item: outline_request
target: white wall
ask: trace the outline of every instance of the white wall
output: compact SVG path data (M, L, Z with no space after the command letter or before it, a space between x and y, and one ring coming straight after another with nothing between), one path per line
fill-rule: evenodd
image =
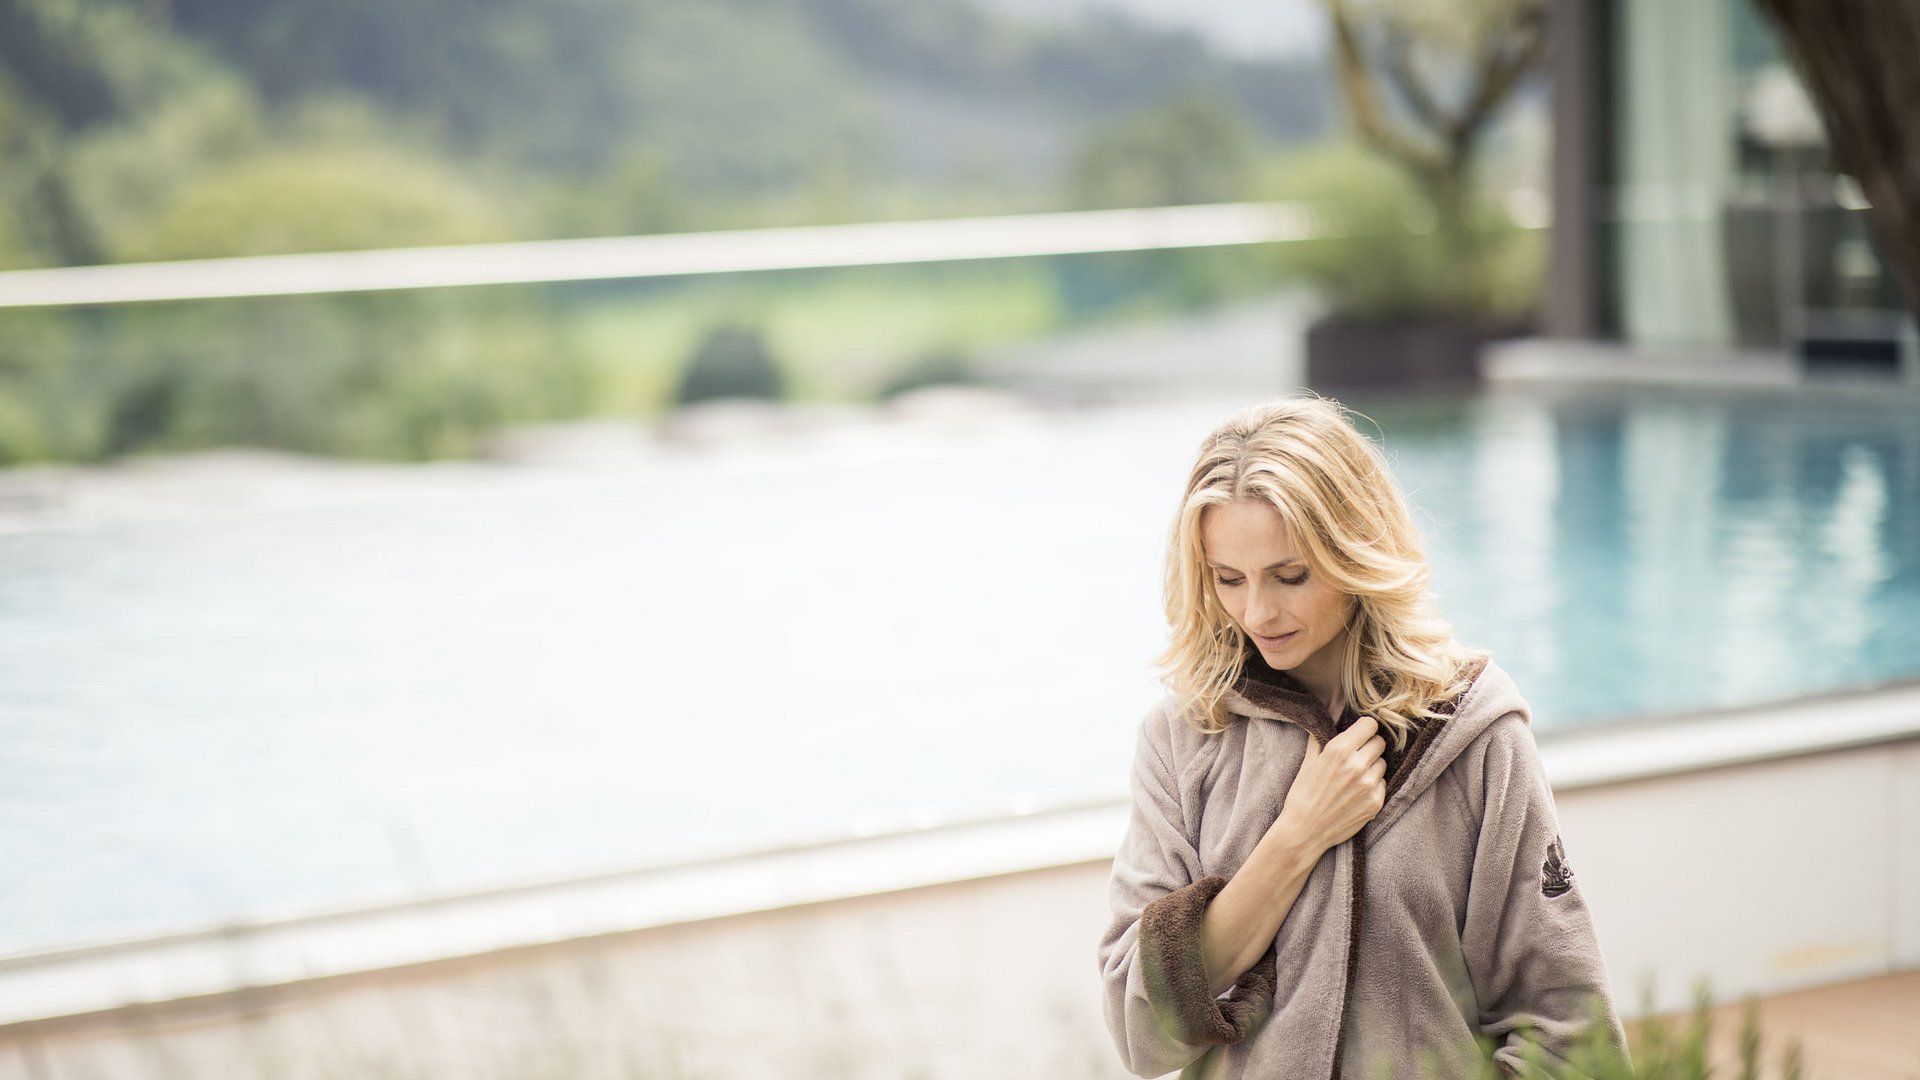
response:
M1568 857L1591 905L1622 1010L1638 1011L1647 979L1654 978L1658 1010L1683 1008L1690 1002L1695 980L1705 975L1717 1000L1774 992L1920 966L1920 742L1907 742L1591 787L1556 795Z

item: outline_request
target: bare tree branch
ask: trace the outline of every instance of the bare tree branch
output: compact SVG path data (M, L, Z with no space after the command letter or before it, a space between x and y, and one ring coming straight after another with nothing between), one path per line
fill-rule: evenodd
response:
M1538 60L1544 48L1544 8L1535 1L1522 7L1510 29L1511 37L1494 35L1483 48L1476 69L1476 88L1460 114L1450 141L1462 147L1472 144L1494 111L1510 94L1520 79Z
M1438 137L1444 138L1455 126L1454 118L1447 114L1414 70L1405 35L1395 27L1387 26L1383 33L1383 64L1388 78L1412 113Z
M1414 141L1393 127L1378 100L1355 22L1346 0L1320 0L1331 18L1338 72L1344 97L1355 129L1379 151L1417 172L1431 174L1444 168L1444 160L1440 149Z
M1544 49L1544 0L1511 0L1464 24L1421 20L1393 0L1363 6L1354 0L1319 0L1331 24L1338 84L1355 132L1363 142L1410 173L1434 215L1434 228L1456 274L1462 306L1470 306L1486 278L1484 253L1468 223L1472 207L1472 165L1485 125ZM1458 111L1449 110L1415 64L1415 49L1425 44L1454 51L1470 73L1468 96ZM1382 102L1378 81L1384 81L1405 105L1404 111L1392 112Z

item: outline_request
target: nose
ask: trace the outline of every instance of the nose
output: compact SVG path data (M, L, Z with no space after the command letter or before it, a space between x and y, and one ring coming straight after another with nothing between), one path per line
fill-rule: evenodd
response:
M1244 619L1247 628L1256 632L1272 628L1281 609L1276 589L1271 586L1256 583L1250 585Z

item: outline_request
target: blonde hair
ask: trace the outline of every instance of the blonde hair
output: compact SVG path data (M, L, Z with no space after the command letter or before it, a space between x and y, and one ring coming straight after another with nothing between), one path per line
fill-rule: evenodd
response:
M1253 406L1229 418L1202 442L1170 534L1164 599L1172 639L1156 665L1185 712L1202 731L1219 732L1232 724L1223 698L1242 676L1249 641L1217 599L1201 538L1202 516L1209 507L1254 498L1274 507L1294 537L1310 574L1354 601L1341 671L1346 692L1358 712L1374 717L1397 750L1432 712L1432 706L1463 691L1472 678L1467 663L1486 654L1458 643L1432 600L1423 543L1378 447L1353 427L1349 409L1330 399L1307 395Z

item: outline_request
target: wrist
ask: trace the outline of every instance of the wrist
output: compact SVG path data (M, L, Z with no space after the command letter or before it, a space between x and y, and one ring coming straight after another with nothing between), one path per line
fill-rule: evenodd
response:
M1267 835L1270 841L1298 853L1309 862L1314 861L1331 846L1319 838L1314 831L1303 823L1298 815L1284 809L1269 829Z

